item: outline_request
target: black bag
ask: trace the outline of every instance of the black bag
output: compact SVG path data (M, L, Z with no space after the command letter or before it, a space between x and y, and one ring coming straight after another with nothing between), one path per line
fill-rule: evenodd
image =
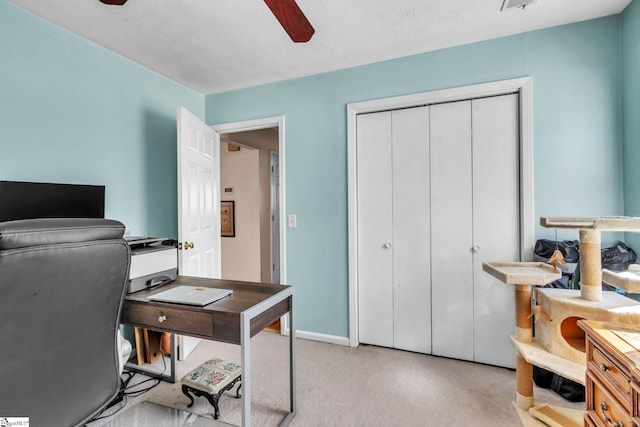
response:
M553 377L555 374L552 372L534 365L533 368L533 378L534 382L538 387L545 388L550 388Z
M533 366L533 379L536 385L542 388L550 388L555 392L564 398L572 402L585 402L585 387L580 384L537 366Z
M602 268L614 271L627 271L630 264L634 264L637 258L636 253L622 242L618 241L613 247L605 248L601 249L601 256Z
M564 398L572 402L585 402L585 387L578 383L568 379L562 377L556 374L554 374L550 387L553 390L558 394Z
M579 241L575 240L566 240L557 242L553 240L544 239L540 239L535 242L534 252L538 255L544 258L550 259L556 249L560 250L566 262L571 263L577 263L579 259Z

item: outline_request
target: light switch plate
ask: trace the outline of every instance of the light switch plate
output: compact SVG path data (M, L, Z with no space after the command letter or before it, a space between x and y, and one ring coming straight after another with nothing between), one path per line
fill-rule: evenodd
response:
M289 214L288 217L288 227L291 228L296 228L297 226L297 219L295 214Z

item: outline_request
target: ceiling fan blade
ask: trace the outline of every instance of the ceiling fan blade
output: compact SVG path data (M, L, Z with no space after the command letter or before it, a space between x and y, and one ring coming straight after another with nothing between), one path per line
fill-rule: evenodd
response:
M295 1L296 0L263 0L265 2L281 25L294 42L306 42L310 40L315 31L310 23Z
M112 5L118 5L120 6L125 4L127 0L98 0L101 2L105 4Z

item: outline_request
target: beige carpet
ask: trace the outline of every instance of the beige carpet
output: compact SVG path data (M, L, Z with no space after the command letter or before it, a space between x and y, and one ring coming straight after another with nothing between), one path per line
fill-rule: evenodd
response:
M352 348L300 339L296 341L297 357L297 413L291 425L300 427L315 426L437 426L482 427L519 426L520 422L511 403L515 395L515 372L508 369L371 346ZM276 426L288 409L288 338L272 332L262 332L251 340L253 372L252 426ZM177 363L178 380L190 370L207 359L216 356L240 362L240 350L238 346L214 342L202 341L187 361ZM176 408L187 409L188 399L182 394L179 381L175 385L164 382L142 396L127 399L127 407L139 401L144 400ZM233 392L224 394L220 401L221 421L240 425L240 400L233 398ZM549 390L535 388L536 402L545 402L573 408L584 408L584 403L570 403ZM193 407L189 411L213 418L213 409L205 398L197 398ZM102 426L108 422L108 418L90 423L90 427ZM137 373L133 382L147 378Z

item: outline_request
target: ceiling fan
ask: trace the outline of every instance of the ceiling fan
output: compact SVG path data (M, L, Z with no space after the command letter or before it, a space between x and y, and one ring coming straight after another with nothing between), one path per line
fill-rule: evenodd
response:
M315 30L297 4L295 0L263 0L292 40L297 43L301 43L308 42L314 34ZM125 4L127 0L98 0L103 3L110 5L116 5L120 6Z

